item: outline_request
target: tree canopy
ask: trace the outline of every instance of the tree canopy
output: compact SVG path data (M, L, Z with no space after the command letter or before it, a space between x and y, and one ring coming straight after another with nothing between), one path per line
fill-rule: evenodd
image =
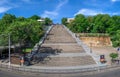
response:
M51 25L52 24L52 20L51 19L46 17L44 20L44 25Z
M41 17L37 15L34 15L28 18L31 19L36 20L41 19Z
M16 17L15 15L9 14L4 14L4 15L0 20L0 35L3 34L10 34L11 36L11 43L14 44L21 43L26 44L30 43L28 44L32 44L30 45L33 46L35 45L35 43L39 42L40 38L44 35L44 31L43 26L44 24L40 22L36 21L39 19L40 19L42 18L36 15L30 16L32 17L27 18L20 16L22 17ZM50 19L51 18L47 18L48 20L43 23L47 23L47 25L50 25L52 21L53 20L49 21ZM4 41L1 41L5 39L2 37L1 39L0 37L0 44L3 44ZM6 42L8 43L7 39Z
M68 18L62 18L62 24L66 25L72 32L79 33L108 33L111 37L113 44L113 46L120 46L120 16L115 16L117 15L111 16L107 14L100 14L93 16L84 16L83 14L80 14L76 15L73 21L69 22L68 23L66 19Z

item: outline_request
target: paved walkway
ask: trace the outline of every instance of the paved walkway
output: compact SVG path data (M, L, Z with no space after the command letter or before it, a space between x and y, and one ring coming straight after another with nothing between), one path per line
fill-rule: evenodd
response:
M110 46L106 46L102 47L92 47L92 50L94 54L101 55L105 55L106 61L107 59L107 64L110 65L111 65L111 59L109 55L111 54L109 53L116 53L116 49Z
M66 73L68 74L62 73L55 73L57 74L51 73L38 73L26 72L22 72L18 71L20 72L16 71L12 71L4 70L0 69L0 76L3 77L120 77L120 70L118 67L118 69L106 71L99 71L87 72L83 73L85 72L79 73L80 72L74 73Z
M75 70L76 69L77 70L78 68L78 70L86 68L93 68L99 66L97 64L93 64L91 65L87 65L83 66L85 65L81 66L66 66L68 67L64 66L58 67L54 67L44 66L46 67L40 66L32 66L26 67L26 66L24 67L29 68L42 69L49 69L53 70L51 69L56 70L54 69L58 70L62 69L63 70L67 69L71 70Z

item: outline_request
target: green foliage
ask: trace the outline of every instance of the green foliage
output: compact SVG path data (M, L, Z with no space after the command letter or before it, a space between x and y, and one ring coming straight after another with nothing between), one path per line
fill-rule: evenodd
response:
M4 15L0 21L0 33L2 33L8 26L9 28L9 25L15 21L16 17L15 15L9 14L4 14Z
M68 21L66 26L73 32L76 33L100 33L107 34L105 33L109 34L113 43L114 48L115 47L120 46L120 30L119 32L120 28L120 16L116 16L115 14L115 16L111 16L107 14L100 14L93 16L85 16L81 14L77 14L79 15L76 15L73 21L68 23ZM63 19L62 20L63 22Z
M34 15L32 16L28 19L36 20L41 19L41 17L37 15Z
M44 25L51 25L52 24L52 20L49 18L45 18L44 21Z
M28 21L19 22L17 21L11 24L11 26L7 28L4 32L6 34L10 33L11 34L11 38L14 43L17 43L18 41L22 43L28 43L29 42L33 44L31 45L33 45L39 41L42 36L44 32L43 33L42 27L39 22L38 22L34 20L26 20Z
M9 14L5 14L2 18L2 22L6 24L9 24L15 21L16 17L15 15Z
M15 21L20 21L18 22L22 21L25 21L27 19L23 17L19 17L15 19L17 20Z
M43 23L37 21L37 19L41 18L40 17L36 15L34 15L29 18L19 17L14 16L16 15L9 14L5 14L2 18L1 20L0 18L0 35L4 34L8 35L6 34L10 34L11 38L11 43L12 45L20 43L19 44L25 45L29 45L28 44L32 46L36 45L34 44L38 42L39 42L39 41L44 34L43 25ZM2 37L4 36L0 36L0 46L3 46L8 45L8 36ZM49 19L51 18L46 18L44 23L49 24L51 24L52 20Z
M8 45L8 36L6 35L1 35L0 38L0 46L4 46Z
M84 15L80 14L78 15L76 15L75 20L72 22L76 25L73 26L75 29L76 30L79 32L86 32L86 28L87 30L86 25L87 27L86 23L86 19Z
M62 23L63 25L67 25L67 18L62 18Z
M118 57L118 53L111 53L109 56L113 59L117 58Z
M23 52L23 53L27 53L31 52L32 48L26 48Z
M120 30L117 30L115 35L113 35L111 39L112 39L113 43L114 48L115 47L120 46Z

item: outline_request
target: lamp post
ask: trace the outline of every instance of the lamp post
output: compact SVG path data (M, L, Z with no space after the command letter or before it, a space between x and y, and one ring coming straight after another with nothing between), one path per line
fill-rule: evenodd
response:
M8 35L8 39L9 47L9 68L11 64L11 55L10 54L11 54L10 50L11 48L10 44L11 46L10 35L9 33Z

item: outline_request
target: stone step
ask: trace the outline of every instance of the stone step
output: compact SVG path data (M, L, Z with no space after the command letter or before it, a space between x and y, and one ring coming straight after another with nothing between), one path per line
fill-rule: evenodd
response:
M62 43L60 42L65 43L75 43L77 41L73 38L72 37L66 30L65 30L63 26L54 26L50 32L49 32L45 41L43 42L48 43Z
M39 52L53 52L66 53L73 53L71 52L76 53L85 53L84 49L80 46L76 44L77 45L50 45L46 44L48 45L44 44L43 44L39 50Z
M53 67L62 67L77 66L82 66L95 65L96 63L92 57L93 56L91 56L85 52L85 51L81 45L78 45L78 44L75 38L73 38L73 36L62 26L54 26L48 34L44 42L41 46L38 52L37 56L42 56L39 58L40 57L36 58L39 60L35 61L37 60L34 60L34 64L37 66Z
M90 56L88 54L84 53L60 53L56 54L46 53L37 53L37 56L44 57L73 57L86 56Z
M70 57L47 57L42 60L43 61L38 61L40 62L34 65L39 66L52 66L50 67L54 66L58 66L56 67L61 66L83 66L87 65L96 64L94 60L93 61L92 57L87 55L88 56L84 56Z

